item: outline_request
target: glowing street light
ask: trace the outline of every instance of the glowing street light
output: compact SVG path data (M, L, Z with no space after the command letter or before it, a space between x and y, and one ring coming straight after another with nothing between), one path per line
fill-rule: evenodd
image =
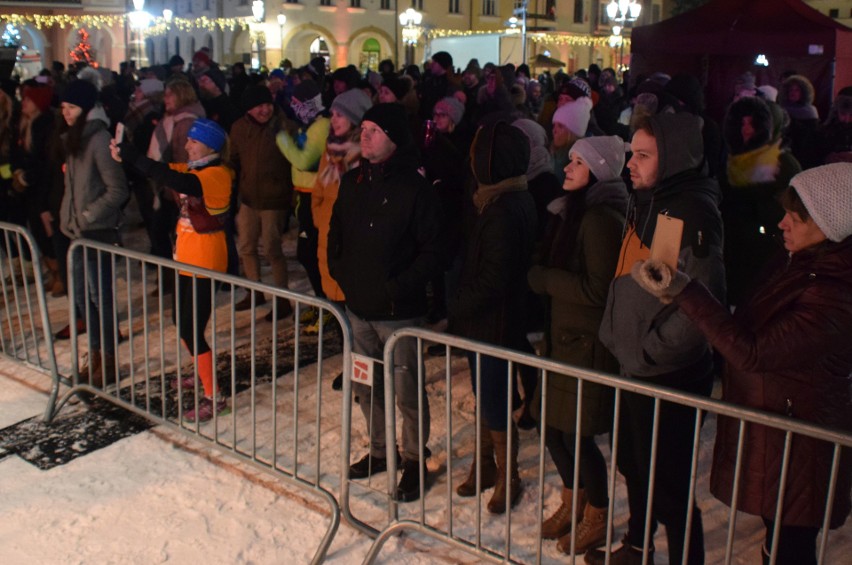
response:
M414 50L422 31L420 27L423 17L421 13L412 8L408 8L403 12L399 14L399 21L402 28L402 39L406 46L406 65L412 64L414 57Z
M622 23L629 22L635 22L639 17L641 12L642 6L637 0L611 0L606 9L608 16L610 20Z
M265 4L263 0L254 0L251 8L253 17L256 22L260 23L264 21L265 11Z
M172 20L174 13L171 9L165 8L162 13L163 17L167 24L170 24Z
M606 9L609 20L622 25L613 25L613 32L609 39L609 45L613 48L619 47L619 71L623 70L623 57L624 33L639 17L643 6L636 0L611 0Z
M421 31L419 27L422 22L423 14L412 8L408 8L398 16L400 24L403 28L403 39L405 43L412 46L416 45Z

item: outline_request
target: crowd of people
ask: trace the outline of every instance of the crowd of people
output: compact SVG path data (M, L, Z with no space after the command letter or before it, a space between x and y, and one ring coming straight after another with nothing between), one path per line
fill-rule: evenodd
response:
M826 119L820 122L810 81L791 71L776 85L759 85L748 72L733 86L728 110L720 124L705 113L702 84L693 75L657 73L622 84L612 68L533 76L528 66L469 63L461 71L447 52L435 53L426 66L397 70L389 59L364 75L353 65L328 72L324 58L251 75L238 63L226 75L206 50L194 54L189 69L178 55L163 67L122 66L120 73L86 67L65 70L60 63L21 85L8 80L0 93L1 219L31 228L50 273L48 288L57 297L66 291L67 248L77 238L119 245L124 207L134 197L150 238L150 254L261 281L261 253L271 266L271 284L287 289L289 276L281 242L292 220L297 223L297 256L314 294L344 306L354 333L353 351L379 360L388 337L398 328L446 321L446 332L531 353L528 334L543 331L542 356L706 397L721 373L725 400L827 426L852 431L852 356L847 341L852 322L852 85L840 90ZM594 437L613 431L613 389L587 383L580 389L575 378L550 374L545 392L538 374L522 368L508 391L506 360L470 354L471 386L481 408L477 414L478 456L455 492L464 498L494 488L486 509L498 515L516 503L524 487L518 467L519 426L539 428L562 485L561 504L543 523L542 536L566 553L584 551L586 563L605 563L609 470ZM657 417L653 398L624 392L620 406L618 468L628 484L628 531L610 563L640 563L655 551L643 543L645 529L665 525L670 563L704 563L702 511L695 505L688 525L690 469L697 423L694 409L663 401ZM765 563L773 543L783 434L757 425L746 432L747 455L736 469L738 423L720 417L711 483L714 496L766 521ZM793 442L794 479L786 485L776 563L815 563L815 542L826 506L832 447L804 437ZM395 352L396 401L402 416L398 501L416 501L426 487L430 416L418 374L415 343L403 341ZM95 387L118 377L115 347L121 337L111 321L111 274L91 259L73 258L74 281L91 285L88 293L77 291L78 332L89 331L89 353L80 375ZM179 335L194 360L204 397L185 418L202 422L229 408L213 382L212 357L205 335L214 285L179 274L159 282L179 298ZM354 480L387 471L384 396L380 380L371 390L352 384L371 432L370 450L348 469ZM668 217L683 222L676 266L650 258L656 226ZM852 456L844 449L829 524L839 528L851 510ZM273 322L293 315L289 301L276 300L266 318ZM306 310L300 319L306 333L318 332L320 311ZM265 306L265 296L250 294L233 306L239 311ZM648 496L653 444L658 462L651 500ZM737 471L742 473L740 493L731 492Z

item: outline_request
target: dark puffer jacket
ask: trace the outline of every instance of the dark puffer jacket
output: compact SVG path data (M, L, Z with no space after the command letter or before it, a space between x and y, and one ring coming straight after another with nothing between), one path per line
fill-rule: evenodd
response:
M502 122L481 128L473 145L471 165L477 184L477 194L473 195L478 212L471 231L459 288L448 304L449 331L458 335L497 345L520 348L525 338L526 318L526 275L532 255L537 225L537 217L534 200L526 188L526 172L529 161L529 146L526 136L517 128ZM493 200L483 205L482 196L489 188L493 189ZM513 184L515 189L503 190L496 187Z
M693 281L676 299L676 303L727 361L723 384L723 400L843 430L852 430L852 352L848 342L852 331L852 237L840 243L826 242L794 254L787 265L782 261L763 287L749 303L736 310L734 317L701 286ZM833 445L798 435L793 437L782 517L784 526L821 527L825 509L833 452ZM774 521L785 437L783 432L751 424L746 431L738 509ZM711 480L711 492L724 503L730 504L735 473L739 423L729 418L719 417ZM830 524L833 529L842 526L852 507L852 450L843 449Z
M443 262L439 215L440 207L435 189L418 172L419 160L414 145L399 149L384 163L372 164L362 159L362 165L342 176L338 197L333 208L328 237L328 263L330 274L338 282L346 297L347 305L357 316L367 320L409 319L425 315L427 309L426 282L442 271Z

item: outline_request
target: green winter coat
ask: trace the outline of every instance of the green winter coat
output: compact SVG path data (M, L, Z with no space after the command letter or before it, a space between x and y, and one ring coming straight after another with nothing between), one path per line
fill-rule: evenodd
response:
M627 195L623 182L616 180L597 184L589 189L585 212L582 216L573 249L560 253L557 247L563 247L569 221L563 209L552 216L539 258L539 264L529 271L528 280L533 291L547 298L550 323L547 334L547 355L557 361L618 375L619 364L597 337L606 303L608 288L615 272L620 249ZM576 432L577 380L564 375L550 374L547 389L546 424L567 433ZM589 436L608 432L611 428L613 395L612 389L591 383L584 383L581 434ZM552 213L565 205L568 197L555 200L549 208ZM541 381L536 396L541 398Z

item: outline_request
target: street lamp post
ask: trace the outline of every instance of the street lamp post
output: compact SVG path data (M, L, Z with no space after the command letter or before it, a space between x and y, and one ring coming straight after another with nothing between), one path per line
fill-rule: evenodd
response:
M518 16L522 16L520 21L521 25L522 60L522 64L527 64L527 26L528 4L527 0L523 0L521 6L513 10L513 15L508 21L515 26L518 22Z
M623 72L623 47L626 34L622 34L639 18L643 6L636 0L611 0L606 9L609 20L616 23L613 27L613 33L610 37L609 43L614 49L617 45L619 49L619 56L618 67L619 72Z
M263 25L265 20L265 4L264 0L254 0L251 7L253 20L250 26L250 32L252 36L252 60L251 62L252 68L258 69L265 63L264 59L263 46L265 42L265 37Z
M407 66L413 63L414 55L414 51L421 33L422 14L413 8L408 8L399 15L399 21L402 28L402 35L403 41L406 47L406 53L405 58Z
M144 48L144 42L143 31L151 24L152 16L148 13L144 11L144 0L133 0L134 11L128 13L128 20L132 33L131 42L135 48L130 51L138 63L140 68L147 65L147 61Z
M279 60L282 61L285 59L284 54L285 47L284 42L284 27L287 20L287 16L280 12L277 16L277 22L279 27L280 37L280 49L281 51Z

